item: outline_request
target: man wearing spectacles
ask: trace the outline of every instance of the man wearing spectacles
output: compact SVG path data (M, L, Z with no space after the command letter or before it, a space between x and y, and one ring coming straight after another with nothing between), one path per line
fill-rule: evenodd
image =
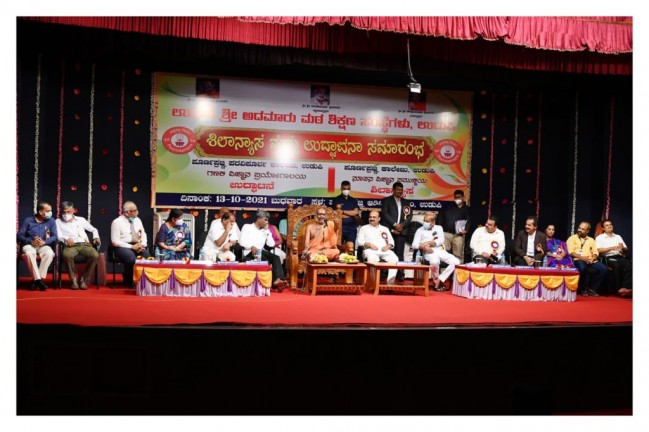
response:
M115 219L111 225L111 241L115 254L116 258L124 263L124 267L123 280L125 285L131 287L133 282L133 266L138 255L145 258L149 257L147 249L147 237L141 220L138 216L138 210L136 204L131 201L126 201L123 205L123 211L122 215Z

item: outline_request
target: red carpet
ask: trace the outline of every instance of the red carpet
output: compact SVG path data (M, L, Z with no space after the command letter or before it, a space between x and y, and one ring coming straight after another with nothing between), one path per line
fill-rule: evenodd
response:
M377 297L372 294L319 294L315 297L287 290L280 294L274 292L271 297L243 298L180 298L135 296L135 290L101 287L98 291L93 287L86 291L58 290L37 291L17 290L17 322L25 324L71 324L85 326L121 326L199 324L227 324L273 326L367 326L390 327L413 326L419 327L466 326L632 324L632 301L615 297L579 297L575 303L471 300L455 296L448 292L431 292L429 298L419 294L382 294Z

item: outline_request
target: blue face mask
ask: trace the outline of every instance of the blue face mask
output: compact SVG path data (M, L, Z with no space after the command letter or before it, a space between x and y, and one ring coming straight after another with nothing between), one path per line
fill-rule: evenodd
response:
M134 217L130 217L128 218L129 222L133 223L135 219Z
M431 228L431 226L432 226L430 222L424 222L423 224L423 228L427 230Z

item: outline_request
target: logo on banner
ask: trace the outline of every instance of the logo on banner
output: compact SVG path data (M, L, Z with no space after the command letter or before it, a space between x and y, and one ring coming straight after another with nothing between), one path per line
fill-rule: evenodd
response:
M191 152L196 147L197 141L196 137L193 131L185 127L174 127L169 129L163 134L162 141L165 148L172 153L177 154L183 154Z
M449 139L444 139L437 142L434 147L433 152L434 156L440 163L447 164L452 164L458 162L461 156L462 152L461 145L457 142L453 140Z

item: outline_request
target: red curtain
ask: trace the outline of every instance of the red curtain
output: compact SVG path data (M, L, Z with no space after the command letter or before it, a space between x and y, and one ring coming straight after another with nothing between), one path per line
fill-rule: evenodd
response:
M188 38L280 47L298 48L337 53L372 53L396 50L395 43L390 43L383 35L396 34L416 36L412 46L420 45L417 55L433 57L433 53L444 50L445 40L499 41L503 43L489 43L491 56L486 58L481 44L466 47L439 59L526 69L613 74L631 74L632 17L272 17L36 17L20 18L44 22ZM533 48L522 56L518 50L514 55L509 46ZM402 40L397 38L400 53L404 51ZM621 58L609 54L628 54ZM582 54L571 57L569 53Z

